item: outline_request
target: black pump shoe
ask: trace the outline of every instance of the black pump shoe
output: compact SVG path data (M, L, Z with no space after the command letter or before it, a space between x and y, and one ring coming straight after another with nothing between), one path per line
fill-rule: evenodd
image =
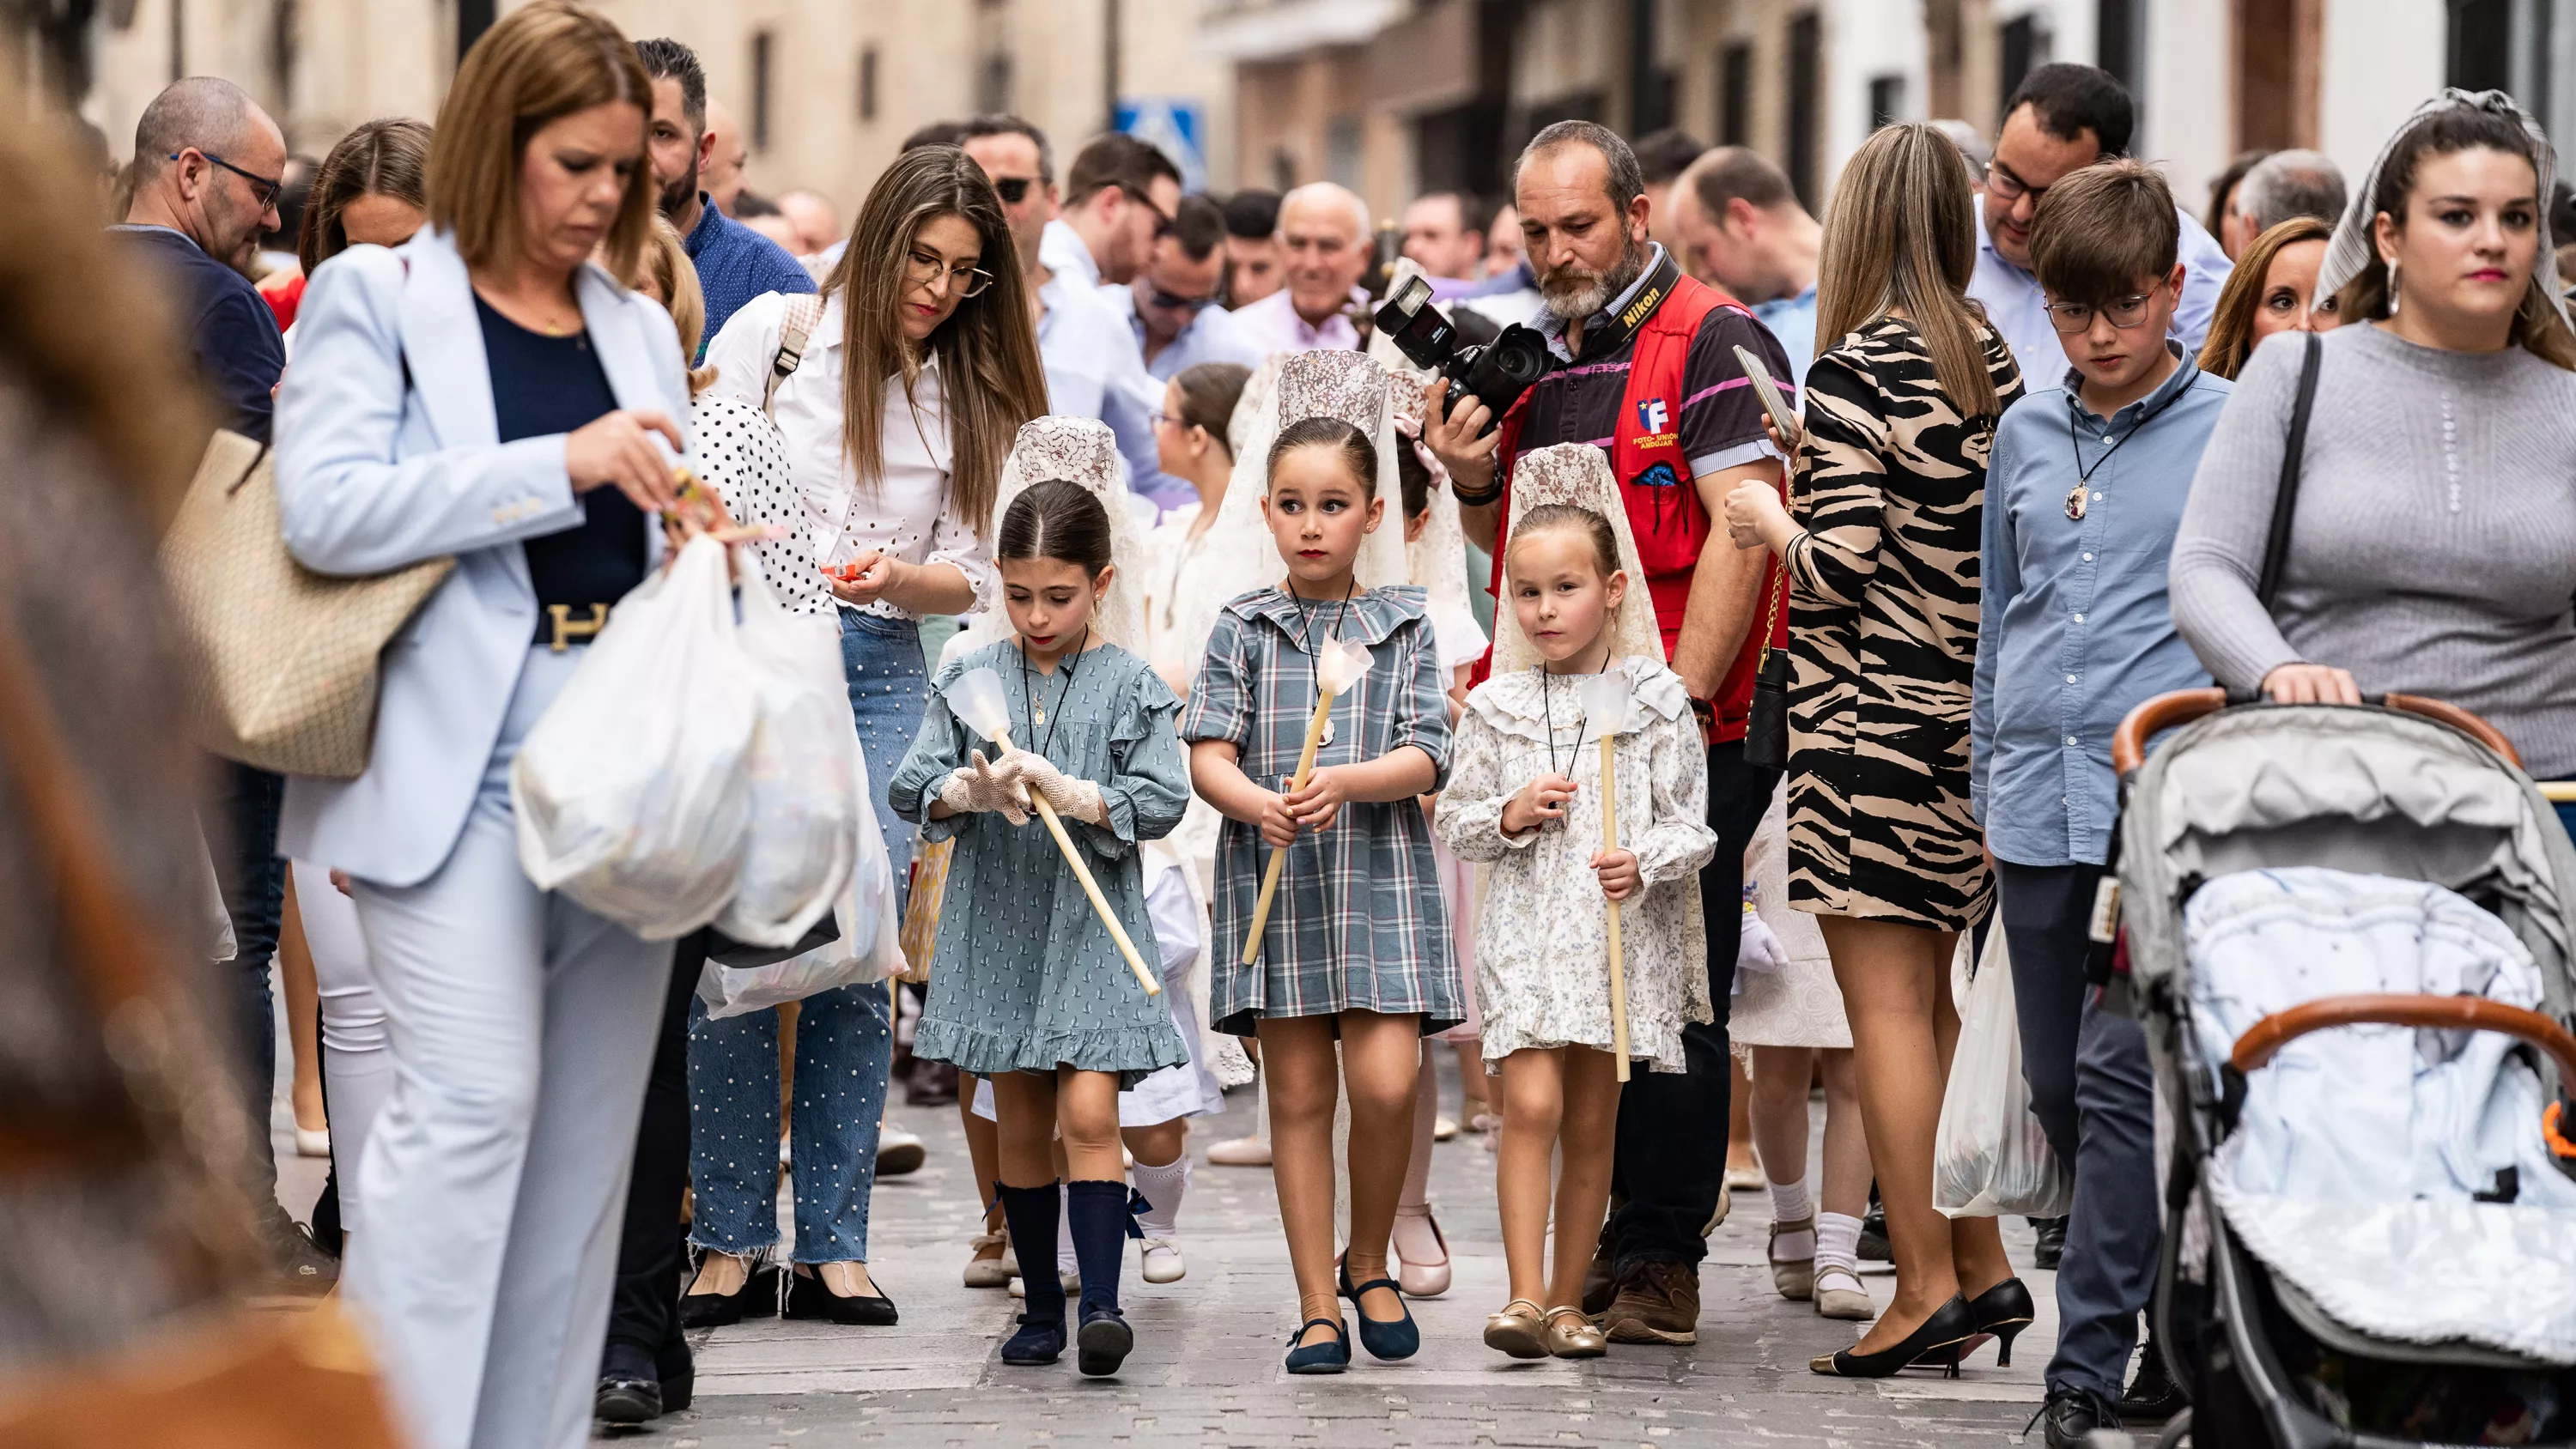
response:
M748 1270L742 1286L730 1294L684 1293L680 1299L679 1320L683 1329L698 1329L733 1325L746 1318L776 1317L780 1294L779 1269L755 1256L747 1262Z
M793 1320L826 1320L846 1326L893 1326L899 1322L899 1313L893 1301L882 1294L846 1295L834 1292L817 1273L792 1272L790 1276L783 1317Z
M1954 1347L1938 1349L1927 1356L1926 1366L1960 1363L1990 1339L1998 1342L1998 1367L2009 1366L2014 1339L2035 1320L2035 1304L2025 1285L2016 1277L2006 1278L1966 1304L1973 1324L1972 1334Z
M1947 1353L1974 1333L1974 1320L1963 1297L1953 1295L1901 1342L1887 1349L1865 1355L1848 1350L1811 1359L1811 1372L1821 1375L1860 1378L1888 1378L1910 1366L1943 1367L1950 1378L1958 1376L1956 1353Z

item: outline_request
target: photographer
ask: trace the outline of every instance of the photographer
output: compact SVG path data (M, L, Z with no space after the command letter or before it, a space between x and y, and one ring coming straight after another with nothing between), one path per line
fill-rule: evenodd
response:
M1469 538L1495 555L1511 465L1518 453L1560 443L1605 441L1644 565L1645 583L1671 664L1701 703L1709 743L1710 823L1720 842L1700 881L1716 1023L1685 1028L1686 1075L1640 1074L1623 1092L1613 1184L1616 1202L1584 1304L1620 1343L1694 1343L1704 1230L1719 1213L1731 1084L1725 1018L1737 953L1743 859L1779 774L1747 765L1742 756L1770 566L1711 539L1711 521L1738 483L1781 478L1759 402L1733 353L1741 345L1760 357L1776 379L1793 375L1777 341L1737 300L1689 278L1648 234L1650 208L1637 158L1615 133L1586 121L1552 124L1528 144L1515 169L1515 203L1528 258L1546 305L1534 324L1548 340L1552 364L1489 433L1490 409L1474 396L1448 410L1445 383L1434 385L1424 440L1449 470Z

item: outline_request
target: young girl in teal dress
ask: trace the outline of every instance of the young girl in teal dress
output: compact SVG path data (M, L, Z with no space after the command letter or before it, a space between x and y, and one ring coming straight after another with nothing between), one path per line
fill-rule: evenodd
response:
M1264 514L1287 570L1285 582L1235 598L1218 616L1184 723L1197 791L1223 814L1211 939L1214 1028L1259 1037L1268 1084L1274 1173L1301 1301L1301 1325L1286 1358L1290 1373L1340 1372L1351 1356L1336 1294L1354 1298L1362 1344L1381 1360L1408 1357L1419 1336L1387 1265L1388 1242L1410 1152L1421 1036L1456 1025L1466 1013L1420 795L1439 789L1449 746L1447 700L1421 588L1399 584L1363 589L1354 570L1365 538L1383 519L1378 452L1353 415L1383 427L1385 384L1377 375L1373 403L1361 378L1316 379L1320 393L1347 396L1332 416L1300 416L1291 376L1282 373L1282 430L1269 454ZM1318 695L1318 655L1330 636L1368 648L1368 673L1333 705L1332 732L1304 789L1289 789ZM1333 1261L1335 1174L1331 1152L1337 1074L1348 1089L1351 1238L1338 1280ZM1285 868L1252 964L1242 958L1272 848L1286 847ZM1328 365L1376 372L1364 356L1346 353L1302 355Z
M1015 1243L1054 1244L1060 1207L1052 1145L1060 1132L1069 1175L1063 1203L1080 1266L1079 1369L1090 1376L1114 1373L1133 1342L1117 1301L1130 1201L1122 1167L1118 1091L1187 1057L1167 1004L1145 994L1044 824L1031 820L1031 793L1051 803L1140 956L1158 960L1137 844L1167 835L1180 820L1190 789L1174 726L1180 704L1144 660L1102 638L1094 613L1112 582L1111 520L1099 499L1080 485L1054 477L1028 487L1004 512L995 549L1011 636L968 653L940 671L922 730L889 787L894 810L923 825L924 841L956 838L925 1009L917 1030L914 1054L992 1079L999 1136L1000 1198ZM1067 1345L1065 1290L1043 1266L1027 1276L1025 1314L1000 1355L1007 1364L1053 1363ZM946 693L965 672L980 667L999 675L1010 712L1012 749L997 753L953 713Z

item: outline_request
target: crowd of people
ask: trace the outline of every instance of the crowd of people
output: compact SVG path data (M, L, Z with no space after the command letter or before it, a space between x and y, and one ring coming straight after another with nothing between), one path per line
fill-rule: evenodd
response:
M2296 704L2418 691L2493 721L2540 780L2576 777L2576 371L2566 190L2540 128L2502 93L2445 92L2412 116L2354 184L2314 151L2240 158L2195 218L2132 149L2133 102L2095 67L2033 69L1989 140L1949 122L1885 125L1846 161L1820 218L1758 152L1562 121L1529 140L1501 198L1435 190L1385 222L1338 184L1202 197L1150 143L1107 133L1072 153L1011 115L925 125L871 183L847 232L819 193L744 191L742 141L681 40L630 38L577 4L536 0L476 42L435 118L359 125L294 183L280 127L227 81L179 80L144 112L106 248L160 278L220 424L272 450L284 548L327 576L455 564L386 653L365 771L341 780L214 761L198 812L229 934L224 1033L242 1040L260 1240L288 1284L346 1290L414 1443L563 1446L688 1405L691 1330L776 1314L868 1329L901 1317L868 1264L871 1190L929 1150L885 1119L890 1087L958 1109L984 1216L957 1224L964 1286L1020 1299L1001 1362L1113 1375L1135 1342L1118 1297L1130 1235L1146 1282L1186 1277L1181 1211L1196 1161L1270 1168L1297 1290L1283 1366L1302 1375L1418 1351L1408 1299L1447 1291L1450 1249L1424 1191L1435 1139L1490 1132L1510 1289L1483 1342L1517 1359L1696 1341L1707 1240L1740 1189L1767 1194L1776 1291L1864 1329L1813 1371L1864 1379L2009 1355L2039 1313L1995 1222L1935 1207L1935 1128L1961 1020L1949 986L1962 939L2001 929L2033 1114L2074 1179L2074 1208L2037 1226L2061 1325L2042 1416L2050 1446L2169 1415L2181 1398L2141 1331L2162 1232L2146 1039L2089 977L2090 925L2119 815L2110 736L2149 697L2207 683ZM511 763L630 592L706 533L833 632L895 913L818 950L900 928L911 984L852 979L775 1010L712 1014L699 986L738 945L711 928L650 942L526 875ZM1531 328L1550 365L1506 407L1414 364L1373 323L1395 274L1484 330ZM277 1203L266 1153L275 956L306 1072L297 1133L333 1170L305 1224ZM175 469L61 362L17 373L74 406L0 426L88 430L82 453L147 499ZM172 742L112 739L136 811L186 795ZM151 1310L151 1284L104 1307L30 1299L67 1344ZM1259 1131L1192 1151L1188 1124L1258 1075ZM2292 436L2306 477L2285 559L2271 520ZM189 896L187 850L136 855L139 878ZM1441 1114L1434 1036L1459 1055L1466 1109ZM1809 1175L1811 1093L1822 1090L1822 1177ZM1864 1255L1894 1261L1886 1302L1860 1276ZM179 656L157 632L118 667Z

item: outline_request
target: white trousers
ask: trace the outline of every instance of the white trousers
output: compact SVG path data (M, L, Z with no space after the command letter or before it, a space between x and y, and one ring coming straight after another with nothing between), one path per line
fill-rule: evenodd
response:
M305 861L292 862L297 911L315 971L321 1015L321 1068L327 1090L333 1164L344 1184L340 1218L343 1231L354 1234L362 1227L363 1206L356 1190L368 1136L395 1079L383 1008L376 994L356 905L330 883L328 868Z
M505 776L518 744L583 654L531 653L483 789L449 858L427 881L404 889L359 882L354 891L374 979L387 1020L396 1081L372 1132L358 1183L366 1229L353 1237L346 1290L370 1325L387 1379L419 1449L573 1449L587 1441L637 1124L670 968L671 944L644 942L565 899L537 891L520 869Z

